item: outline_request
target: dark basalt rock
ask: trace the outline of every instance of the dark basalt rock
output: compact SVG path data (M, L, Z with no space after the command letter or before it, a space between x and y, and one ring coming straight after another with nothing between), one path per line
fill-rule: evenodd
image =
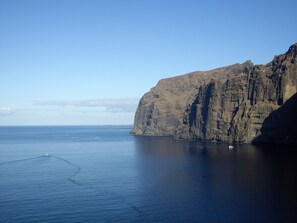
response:
M251 61L204 72L195 72L171 78L160 80L158 84L142 97L135 115L134 127L132 133L138 135L172 136L179 139L201 140L245 143L258 142L286 143L297 144L297 128L296 117L297 107L296 103L297 81L297 44L293 44L286 53L275 57L272 62L265 65L253 65Z

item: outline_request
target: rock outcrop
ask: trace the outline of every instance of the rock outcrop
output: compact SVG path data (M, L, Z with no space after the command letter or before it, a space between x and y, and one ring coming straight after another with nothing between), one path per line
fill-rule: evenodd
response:
M275 57L268 65L253 65L251 61L204 72L195 72L184 75L161 80L158 84L142 97L135 115L134 127L131 133L138 135L172 136L179 139L199 140L246 143L256 142L285 143L297 144L297 58L297 44L293 44L286 53Z

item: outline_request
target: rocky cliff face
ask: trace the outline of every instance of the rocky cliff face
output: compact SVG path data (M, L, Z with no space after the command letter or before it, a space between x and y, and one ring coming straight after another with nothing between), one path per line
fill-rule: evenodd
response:
M181 76L160 80L158 84L142 97L135 115L134 127L132 133L138 135L156 135L161 136L166 135L181 139L216 141L248 143L255 142L277 142L297 144L297 58L297 44L293 44L286 53L275 57L268 65L254 65L249 61L242 64L237 64L205 72L195 72Z

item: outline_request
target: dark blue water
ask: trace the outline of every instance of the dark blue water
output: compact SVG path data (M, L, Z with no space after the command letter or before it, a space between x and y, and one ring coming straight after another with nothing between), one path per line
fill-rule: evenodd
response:
M198 142L177 141L164 137L135 137L129 135L131 126L98 127L86 126L70 126L66 127L0 127L0 222L143 222L297 222L297 154L286 148L258 147L245 145L237 146L231 151L226 144L202 144Z

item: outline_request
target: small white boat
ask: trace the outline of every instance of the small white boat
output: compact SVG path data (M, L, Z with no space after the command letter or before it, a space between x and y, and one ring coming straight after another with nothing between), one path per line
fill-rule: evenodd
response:
M231 145L228 146L229 149L233 149L235 147Z

